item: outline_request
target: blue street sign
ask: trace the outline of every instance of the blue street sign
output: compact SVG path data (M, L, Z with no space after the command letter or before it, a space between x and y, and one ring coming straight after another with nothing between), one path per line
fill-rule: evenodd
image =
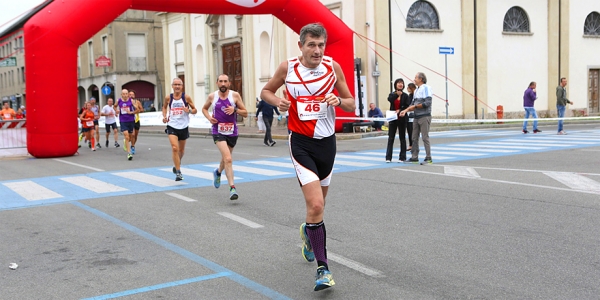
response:
M110 87L107 85L102 88L102 93L105 95L110 95L112 91Z
M454 47L439 47L439 54L452 54L450 55L454 54Z

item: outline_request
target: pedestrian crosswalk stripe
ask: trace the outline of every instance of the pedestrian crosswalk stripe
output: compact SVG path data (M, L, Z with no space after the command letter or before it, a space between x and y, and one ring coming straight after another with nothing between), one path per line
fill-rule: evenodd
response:
M580 190L591 191L595 191L600 193L600 183L585 176L580 175L575 173L565 172L553 172L550 171L542 173L569 187L573 189Z
M435 146L431 146L432 152L434 151L432 150L456 150L472 152L480 152L499 153L512 153L519 152L519 150L514 150L492 149L487 149L479 148L474 145L467 145L469 146L463 145L462 148L458 147L453 147Z
M545 136L543 137L533 137L529 139L532 140L546 140L557 141L578 142L582 142L586 143L595 138L600 138L600 137L594 136L587 136L584 138L575 137L555 136Z
M574 141L570 140L566 141L568 140L550 139L532 138L530 139L526 139L525 142L540 143L555 143L555 145L565 145L574 143ZM578 144L584 144L588 145L593 144L597 144L594 142L585 141L581 140L582 141L577 141ZM507 140L510 141L517 141L519 140L512 139Z
M475 153L462 152L444 151L435 151L434 155L435 154L449 155L458 156L469 156L474 157L486 155L487 154ZM400 151L396 150L394 150L393 153L394 157L398 155ZM409 150L407 150L407 154L410 155L411 151ZM421 146L420 151L426 151ZM370 153L372 152L367 152Z
M524 144L529 144L537 146L543 146L552 147L556 146L563 147L569 147L573 146L577 144L587 144L586 142L560 141L556 140L552 140L530 139L520 140L514 139L507 139L502 141L519 143ZM593 144L595 143L590 143Z
M28 180L29 181L11 182L3 183L3 185L9 188L24 198L29 201L33 201L50 199L59 198L63 197L63 196L43 186L32 181Z
M86 176L75 176L69 177L60 178L60 180L67 182L85 189L92 191L96 193L106 193L127 191L127 189L118 186L99 180Z
M470 167L458 166L444 166L444 173L446 174L458 176L469 177L477 177L477 178L481 177L474 168Z
M285 168L294 169L293 163L289 162L269 161L265 160L262 160L258 161L251 161L247 163L269 166Z
M504 146L503 148L517 149L532 150L538 150L545 149L545 147L554 146L552 145L543 145L535 144L531 146L522 146L527 142L514 142L516 143L507 142L501 141L503 142L478 142L477 145L481 144L486 145L495 145Z
M339 160L336 158L334 165L346 166L361 167L365 167L376 166L376 164L367 163L354 161L349 161Z
M254 174L268 176L276 176L292 174L293 173L266 169L257 168L238 165L234 164L233 167L234 171L237 172L251 173ZM216 164L208 164L210 165L205 165L208 166L213 167L217 167L220 165Z
M364 160L368 161L372 161L383 162L384 160L384 158L375 157L356 155L350 155L338 154L337 153L336 158L348 159L358 161L364 161Z
M515 147L511 146L505 146L491 145L487 145L479 143L474 143L476 144L450 144L450 146L465 147L475 147L484 148L503 149L516 149ZM539 150L544 148L527 147L523 146L525 147L521 147L518 149L524 149Z
M198 170L190 168L185 168L181 167L180 170L185 178L186 177L192 177L204 179L212 181L214 179L213 177L213 173L211 172ZM164 171L171 173L174 177L175 176L172 172L172 168L164 168L159 170ZM235 176L233 180L238 180L243 179L243 178Z
M122 172L112 173L113 175L121 177L139 182L148 184L159 187L168 187L186 185L187 183L180 181L176 181L172 178L167 178L134 171L128 172Z

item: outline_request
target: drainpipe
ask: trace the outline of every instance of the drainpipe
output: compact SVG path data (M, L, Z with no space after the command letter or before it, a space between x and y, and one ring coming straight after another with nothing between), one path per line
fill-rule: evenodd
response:
M477 0L473 0L474 8L474 111L475 119L478 119L477 106L477 89L478 83L477 76L478 78L477 67L477 11L476 13L477 8L476 4Z

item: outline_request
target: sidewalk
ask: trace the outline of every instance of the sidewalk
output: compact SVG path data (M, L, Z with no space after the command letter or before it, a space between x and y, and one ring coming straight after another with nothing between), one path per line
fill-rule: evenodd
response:
M336 137L338 140L359 139L363 138L387 135L387 131L359 132L354 133L336 133ZM258 133L258 127L249 127L242 124L238 124L238 133L240 137L251 138L264 138L265 133ZM287 126L274 126L272 128L272 138L275 140L287 140L288 136ZM142 125L140 129L140 133L164 134L165 126L144 126ZM190 136L210 136L211 134L210 129L204 128L189 128Z

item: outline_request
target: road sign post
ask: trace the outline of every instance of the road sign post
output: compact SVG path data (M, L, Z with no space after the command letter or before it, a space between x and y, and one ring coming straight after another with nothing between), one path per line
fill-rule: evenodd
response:
M448 74L447 61L447 56L448 54L453 55L454 53L454 47L439 47L439 54L444 54L445 56L445 71L446 91L446 99L445 97L446 103L445 105L446 109L446 119L448 119L448 79L447 72Z

